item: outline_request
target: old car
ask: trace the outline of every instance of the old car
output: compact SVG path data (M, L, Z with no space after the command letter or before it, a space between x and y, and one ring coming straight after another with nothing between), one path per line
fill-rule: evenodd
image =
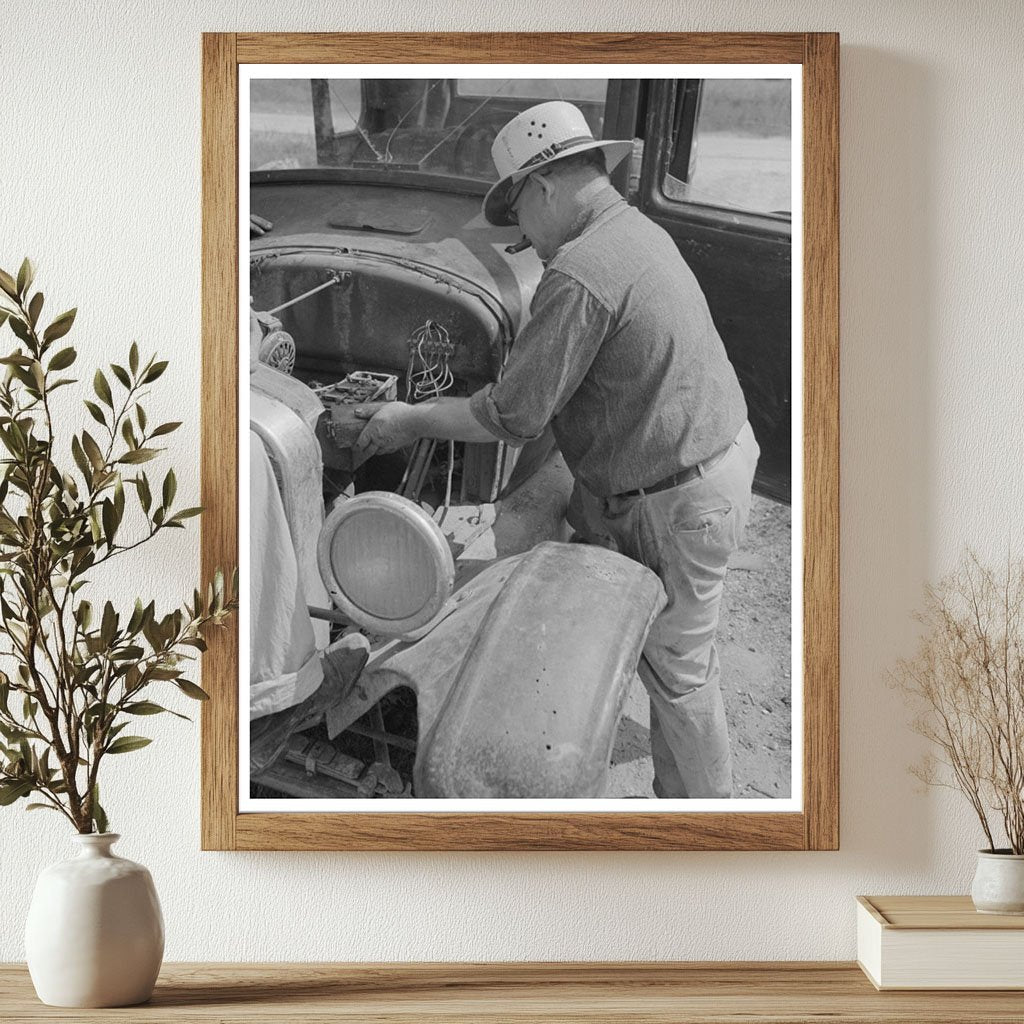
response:
M547 98L568 98L582 109L596 137L633 138L635 155L615 173L617 187L673 235L701 283L743 387L762 455L756 488L788 501L790 473L790 297L789 242L788 82L726 88L697 80L271 79L250 82L251 344L250 428L266 486L250 503L254 517L277 515L294 555L298 595L288 615L308 618L309 695L295 682L305 670L278 670L295 684L284 701L275 692L254 712L250 762L253 793L313 797L600 797L616 724L648 627L665 598L653 573L611 551L571 543L563 517L572 481L549 435L517 451L502 444L427 443L361 463L351 448L361 426L352 411L361 402L467 395L500 376L543 268L515 228L494 228L480 216L481 198L495 177L489 151L497 131L516 113ZM272 601L279 568L253 546L254 572ZM730 154L720 127L730 116L741 155ZM252 644L281 643L274 631L253 628Z

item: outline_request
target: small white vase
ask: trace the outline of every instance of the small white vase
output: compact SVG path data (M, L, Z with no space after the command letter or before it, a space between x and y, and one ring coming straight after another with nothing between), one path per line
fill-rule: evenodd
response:
M978 864L971 891L972 898L976 909L982 913L1024 915L1024 856L1005 851L978 851Z
M113 1007L139 1004L151 996L162 962L164 939L162 914L150 873L145 867L114 855L110 848L120 837L114 833L73 836L81 847L79 856L50 866L40 873L30 907L26 927L26 955L29 971L39 999L45 1004L66 1007Z

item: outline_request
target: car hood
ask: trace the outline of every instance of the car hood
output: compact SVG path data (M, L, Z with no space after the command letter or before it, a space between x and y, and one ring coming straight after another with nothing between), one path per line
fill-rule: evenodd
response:
M533 249L511 255L503 250L522 237L517 228L495 228L483 219L479 197L403 187L317 182L268 183L255 185L251 190L251 212L271 221L273 229L251 243L251 256L257 259L260 251L302 247L335 248L434 268L442 274L464 280L487 292L503 306L515 330L521 325L543 268Z

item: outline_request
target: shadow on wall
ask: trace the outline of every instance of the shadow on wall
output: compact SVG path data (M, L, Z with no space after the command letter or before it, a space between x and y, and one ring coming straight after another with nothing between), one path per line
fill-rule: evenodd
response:
M913 627L909 612L920 604L922 586L932 572L931 551L934 533L929 506L936 454L930 446L933 422L933 344L936 267L932 223L936 215L932 160L936 147L934 71L881 50L844 45L841 75L841 463L842 737L841 847L846 857L864 858L866 868L883 864L907 871L926 871L933 842L928 802L906 769L923 748L908 726L910 713L886 679L898 656L909 653Z

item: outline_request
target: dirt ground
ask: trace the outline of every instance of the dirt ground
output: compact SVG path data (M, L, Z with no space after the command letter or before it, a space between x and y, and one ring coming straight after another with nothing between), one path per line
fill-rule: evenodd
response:
M791 721L791 507L754 495L743 547L730 562L717 642L722 666L722 686L732 743L735 798L785 798L790 795ZM609 797L652 797L653 770L650 756L648 699L640 681L635 679L622 716L611 759Z

